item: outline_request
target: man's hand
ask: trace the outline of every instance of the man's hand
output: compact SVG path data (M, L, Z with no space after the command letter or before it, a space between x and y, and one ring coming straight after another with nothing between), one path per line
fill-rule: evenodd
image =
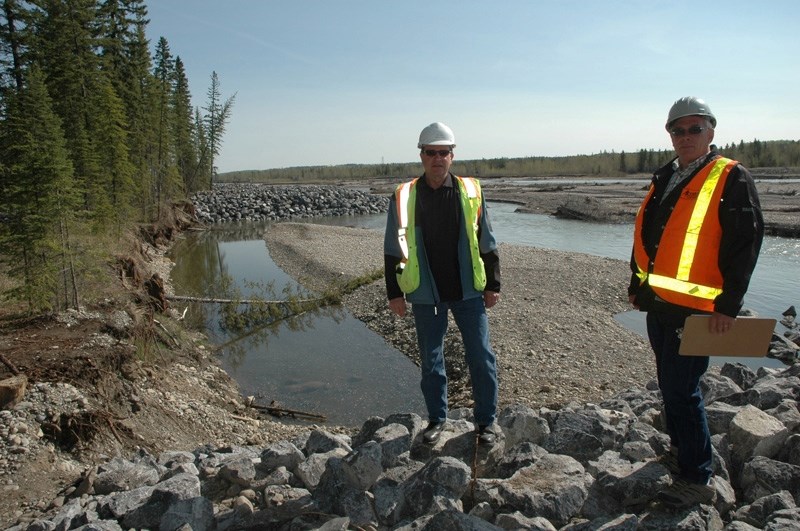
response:
M709 320L709 332L713 334L722 334L728 332L733 325L735 318L717 312L713 312Z
M499 292L489 291L484 291L483 296L486 308L488 309L493 307L499 302L500 296Z
M639 309L639 305L637 304L636 303L636 295L629 295L628 298L629 302L635 309Z
M391 311L400 317L404 317L406 313L406 302L404 297L397 297L389 300L388 304Z

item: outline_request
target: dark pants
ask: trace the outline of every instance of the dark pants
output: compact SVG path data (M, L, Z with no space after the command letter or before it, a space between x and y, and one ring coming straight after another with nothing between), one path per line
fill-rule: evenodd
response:
M655 354L658 384L663 398L666 428L672 444L678 448L678 459L681 469L681 476L688 481L696 483L707 483L712 473L712 450L703 397L699 385L700 379L709 366L709 358L700 356L679 356L680 339L679 334L684 326L685 316L650 311L647 315L647 329L650 343Z

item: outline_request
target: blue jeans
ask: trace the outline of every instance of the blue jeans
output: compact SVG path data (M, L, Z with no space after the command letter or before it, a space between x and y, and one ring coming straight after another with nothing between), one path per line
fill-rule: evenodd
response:
M448 325L448 310L452 312L455 321L460 331L464 347L466 361L470 372L474 403L474 415L477 425L488 425L494 422L496 414L498 387L495 355L489 344L488 319L482 296L465 300L440 303L436 305L424 304L413 304L413 309L421 360L421 388L428 412L429 421L435 422L444 421L447 417L448 406L447 397L447 381L444 356L444 339Z
M702 393L699 386L700 379L709 366L709 358L700 356L679 356L680 339L678 333L684 324L685 316L650 311L647 315L647 329L650 343L655 355L658 382L664 404L666 428L672 444L678 448L678 459L683 479L695 483L706 483L711 476L712 453L710 435Z

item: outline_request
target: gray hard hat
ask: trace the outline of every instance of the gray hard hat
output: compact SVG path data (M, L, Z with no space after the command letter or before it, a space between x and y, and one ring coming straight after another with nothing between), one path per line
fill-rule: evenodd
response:
M715 117L707 103L701 99L696 97L691 96L678 99L672 106L669 112L666 124L667 129L676 121L681 118L688 116L703 116L708 118L715 129L717 121Z

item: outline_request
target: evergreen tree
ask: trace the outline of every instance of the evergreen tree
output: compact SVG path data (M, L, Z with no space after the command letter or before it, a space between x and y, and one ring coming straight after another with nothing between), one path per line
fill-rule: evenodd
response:
M173 94L174 121L173 128L177 168L183 182L185 191L189 194L200 189L200 183L195 180L195 169L197 165L197 146L193 141L193 112L188 81L182 60L176 56L175 63L175 84Z
M0 194L1 208L7 219L0 226L0 256L6 262L8 274L20 282L7 295L27 302L30 311L50 309L62 298L56 296L60 285L68 286L74 275L74 268L56 266L72 264L68 227L71 223L77 199L73 192L73 170L67 151L60 121L55 114L40 71L34 67L28 73L25 86L9 96L0 132L0 153L5 164ZM77 291L73 284L73 289L64 289L65 306L78 304Z
M123 98L128 118L128 141L131 159L135 168L134 178L138 192L138 207L141 213L140 218L144 220L151 220L155 209L150 191L152 186L155 164L157 110L156 83L151 71L152 62L149 52L149 45L145 35L146 24L145 13L137 14L135 39L128 43L127 53L129 58L127 78L130 82L129 91Z
M155 102L158 121L156 127L156 147L154 193L156 204L159 205L174 198L180 189L180 185L176 165L174 134L175 115L174 106L175 66L167 40L161 37L156 47L154 60L155 64L154 73L156 98Z
M96 154L100 171L98 179L92 182L92 187L95 207L93 217L98 225L114 227L119 234L124 224L129 220L135 191L133 179L134 167L130 161L127 143L127 123L123 104L117 95L109 78L104 76L101 87L93 94L93 107L97 110L90 117L93 134L93 150Z
M101 179L98 157L93 148L90 114L97 111L90 107L91 96L97 89L98 59L94 52L97 42L91 31L96 19L95 3L91 0L41 0L42 16L36 26L36 56L42 65L47 83L48 92L59 96L54 101L54 109L62 120L68 148L75 172L76 183L83 196L83 210L91 215L99 198L95 195L97 181Z
M210 149L205 126L204 119L199 108L195 108L194 125L193 130L195 134L194 143L199 154L195 168L190 179L194 183L210 183L212 177L209 153Z
M214 165L215 158L219 153L221 146L221 140L225 130L226 125L231 113L232 107L236 94L227 99L224 103L221 100L220 86L218 76L214 70L211 77L211 85L208 91L208 102L205 108L206 114L204 119L205 133L208 144L208 153L210 169L211 172L210 177L209 186L213 186L214 176L216 169Z

